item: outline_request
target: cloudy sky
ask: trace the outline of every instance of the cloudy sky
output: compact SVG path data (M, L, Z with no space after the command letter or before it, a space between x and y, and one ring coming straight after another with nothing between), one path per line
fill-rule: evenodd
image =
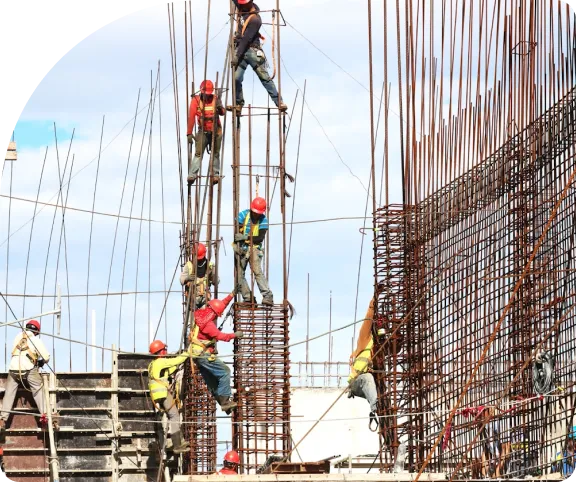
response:
M161 5L118 20L95 32L66 54L41 82L24 109L14 131L19 150L17 163L5 165L1 189L4 197L0 198L0 281L8 294L54 295L57 284L64 294L80 295L64 299L60 335L83 341L91 338L92 310L96 311L96 344L146 351L150 327L155 331L164 305L164 295L84 296L109 292L163 290L170 285L179 254L180 193L170 49L166 5ZM303 83L307 82L296 192L290 184L289 218L294 200L294 222L344 217L354 219L294 225L288 297L298 311L291 323L291 341L306 338L307 278L310 274L310 336L328 331L330 299L332 293L332 327L342 326L362 317L372 293L371 235L362 236L370 165L370 137L368 81L367 16L365 1L291 1L281 7L286 24L281 30L282 94L294 114L287 143L287 171L295 175ZM220 262L221 287L226 291L232 289L233 259L231 253L232 227L231 143L229 135L224 148L224 187L222 209L224 248ZM213 1L209 29L207 77L221 76L230 24L226 7ZM196 85L203 77L207 15L205 2L193 2L194 66ZM80 345L47 341L55 349L56 369L91 369L91 352ZM185 124L186 107L183 3L175 3L180 121ZM181 299L177 292L169 298L159 332L175 350L179 344L181 322ZM282 294L281 227L271 228L270 283L278 302ZM37 314L52 309L54 298L25 298L14 296L8 298L17 316ZM252 155L254 164L264 164L266 153L266 118L253 118ZM244 83L246 102L260 107L268 104L267 94L249 68ZM334 334L333 360L346 361L351 350L352 328ZM374 47L376 110L382 86L382 38L379 34ZM58 174L66 167L66 180L73 175L62 191L67 207L62 230L62 209L38 203L33 223L35 200L55 204L59 197ZM310 359L324 362L328 356L328 337L310 343ZM278 165L278 127L273 120L271 132L271 164ZM280 223L279 195L276 187L270 218L271 223ZM242 128L242 163L248 160L247 120ZM160 62L159 92L149 110L151 82L155 86ZM374 11L373 31L382 32L382 10ZM397 167L396 142L389 142L393 176ZM57 321L45 317L44 332L58 332ZM247 183L242 185L241 202L247 206L251 196ZM304 345L292 349L293 361L304 359ZM91 210L138 219L118 218L71 209ZM376 157L381 160L383 140L380 132ZM273 8L273 1L260 1L261 10ZM391 190L391 201L399 201L398 190ZM265 49L271 61L271 45L268 39ZM398 118L391 113L391 133ZM103 356L98 352L96 365L100 368ZM12 339L15 330L0 335ZM59 149L55 150L54 122ZM138 116L133 122L139 94ZM364 241L363 260L359 252Z

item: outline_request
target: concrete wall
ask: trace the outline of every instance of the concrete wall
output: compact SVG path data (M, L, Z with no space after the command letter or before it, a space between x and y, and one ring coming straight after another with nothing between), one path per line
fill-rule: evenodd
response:
M365 400L360 398L348 399L346 393L336 403L324 418L328 421L321 421L298 447L296 452L292 455L292 461L300 461L300 456L305 461L315 461L337 455L345 458L349 455L376 454L379 449L378 434L369 431L368 426L369 405ZM318 419L341 393L343 389L329 388L293 388L291 401L292 419L291 427L294 444L298 443L313 424L313 420ZM345 419L363 417L362 419L354 420L330 421L334 419Z

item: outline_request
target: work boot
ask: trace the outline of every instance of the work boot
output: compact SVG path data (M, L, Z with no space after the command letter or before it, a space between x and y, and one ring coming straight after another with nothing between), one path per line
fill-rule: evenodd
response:
M173 446L173 453L176 454L181 454L186 452L189 448L189 443L186 441L182 439L182 435L180 431L171 435L172 442Z
M278 107L281 113L282 112L286 112L288 108L288 107L284 102L280 102L280 105L279 103Z
M237 403L232 400L234 399L224 396L220 396L216 398L218 402L219 403L221 408L226 414L230 414L232 410L233 410L237 407Z
M217 185L220 181L223 178L221 177L222 176L216 175L212 177L212 183L213 185Z
M198 176L194 175L193 176L189 176L187 177L187 181L188 185L190 185L194 184L197 179Z
M244 303L251 303L255 302L255 300L251 291L248 296L246 296L242 295Z
M269 296L264 296L261 303L263 306L267 306L272 307L274 304L272 295L267 295Z
M243 105L238 104L235 106L231 105L227 105L226 108L226 110L232 112L235 110L236 110L236 112L239 116L241 113Z

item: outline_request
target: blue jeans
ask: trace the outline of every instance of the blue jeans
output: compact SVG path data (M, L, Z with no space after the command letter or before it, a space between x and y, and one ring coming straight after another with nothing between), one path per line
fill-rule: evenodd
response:
M194 361L200 372L209 390L214 397L231 397L230 377L231 369L220 360L222 359L216 358L211 362L206 355L201 357L195 357Z
M370 405L370 409L373 413L377 411L377 391L375 381L372 373L365 373L358 376L350 383L350 390L354 396L357 396L366 399Z
M275 105L278 106L279 102L279 96L275 84L264 66L266 59L263 54L260 58L257 54L259 51L251 47L246 52L242 60L239 64L235 72L236 94L236 105L244 105L244 101L242 85L247 66L250 65L260 80L265 89L266 89Z

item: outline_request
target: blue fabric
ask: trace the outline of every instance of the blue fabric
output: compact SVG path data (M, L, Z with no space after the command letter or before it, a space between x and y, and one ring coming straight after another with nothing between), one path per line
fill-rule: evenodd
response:
M230 374L230 369L223 361L217 358L211 362L207 357L196 357L194 361L200 372L209 390L214 397L220 396L227 397L231 397Z
M238 218L238 224L243 225L246 218L246 216L250 217L250 208L239 213ZM267 218L264 214L260 216L259 225L259 229L269 229L269 223ZM248 231L251 229L252 220L249 218L247 225Z

